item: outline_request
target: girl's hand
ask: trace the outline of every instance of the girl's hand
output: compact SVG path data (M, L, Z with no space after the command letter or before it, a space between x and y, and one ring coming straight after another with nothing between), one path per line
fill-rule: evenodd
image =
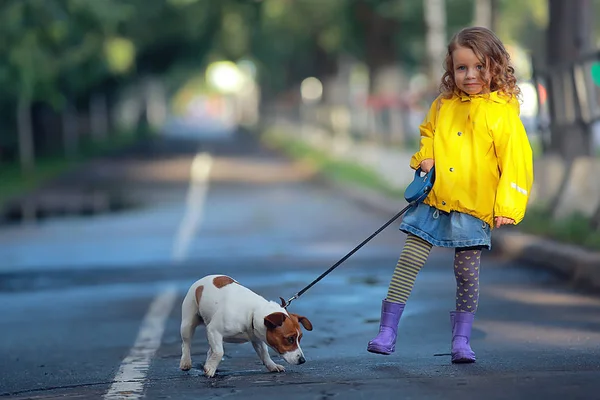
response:
M503 225L512 225L516 222L513 219L505 217L495 217L495 224L497 229Z
M425 159L420 163L420 167L423 172L428 173L434 165L434 159L428 158L429 159Z

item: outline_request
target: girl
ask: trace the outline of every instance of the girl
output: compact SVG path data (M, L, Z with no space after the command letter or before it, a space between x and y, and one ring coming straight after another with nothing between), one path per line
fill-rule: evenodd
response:
M456 282L456 309L450 313L452 332L452 363L475 363L475 355L470 346L471 329L479 299L479 276L481 249L491 249L491 230L507 224L518 224L524 216L533 179L532 152L525 130L519 117L520 106L517 97L520 93L508 52L495 34L486 28L473 27L461 30L450 40L445 61L445 72L441 81L441 94L433 103L420 128L421 139L420 150L411 158L410 167L428 172L435 165L436 180L432 190L424 201L407 211L399 228L408 235L382 306L379 334L368 344L368 352L389 355L395 350L398 323L419 271L426 262L432 246L455 248L454 267Z

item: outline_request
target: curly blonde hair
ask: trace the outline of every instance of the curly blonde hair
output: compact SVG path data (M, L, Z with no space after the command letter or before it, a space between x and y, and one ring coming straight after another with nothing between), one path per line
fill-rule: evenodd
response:
M491 92L497 91L511 99L514 97L519 99L521 91L516 82L515 71L510 62L510 55L498 37L489 29L482 27L470 27L463 29L454 35L448 46L444 64L445 73L443 75L441 80L440 91L444 98L449 98L460 91L455 83L454 70L452 55L453 51L460 47L468 48L472 50L479 59L484 67L484 69L481 73L483 78L489 77L489 86L487 89ZM488 79L483 79L485 83Z

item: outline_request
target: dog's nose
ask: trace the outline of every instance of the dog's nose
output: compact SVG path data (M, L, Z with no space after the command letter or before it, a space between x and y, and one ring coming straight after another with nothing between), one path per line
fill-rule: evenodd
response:
M300 356L299 360L298 361L299 364L302 364L306 362L305 358L303 357L305 356Z

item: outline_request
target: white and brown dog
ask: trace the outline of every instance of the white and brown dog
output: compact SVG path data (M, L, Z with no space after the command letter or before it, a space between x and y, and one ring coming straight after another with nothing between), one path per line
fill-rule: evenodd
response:
M283 299L281 305L267 300L241 285L230 277L222 275L209 275L195 282L190 288L182 303L182 320L180 329L182 340L182 354L180 364L181 370L188 370L192 368L191 353L191 341L196 328L199 324L205 324L209 348L204 366L204 372L207 377L213 377L224 354L223 342L232 343L240 343L251 342L256 352L268 370L272 372L283 372L286 368L277 364L270 358L268 347L272 348L288 363L294 365L302 364L306 361L300 345L302 335L300 324L308 331L312 331L312 324L306 317L287 312L283 307L285 303Z

